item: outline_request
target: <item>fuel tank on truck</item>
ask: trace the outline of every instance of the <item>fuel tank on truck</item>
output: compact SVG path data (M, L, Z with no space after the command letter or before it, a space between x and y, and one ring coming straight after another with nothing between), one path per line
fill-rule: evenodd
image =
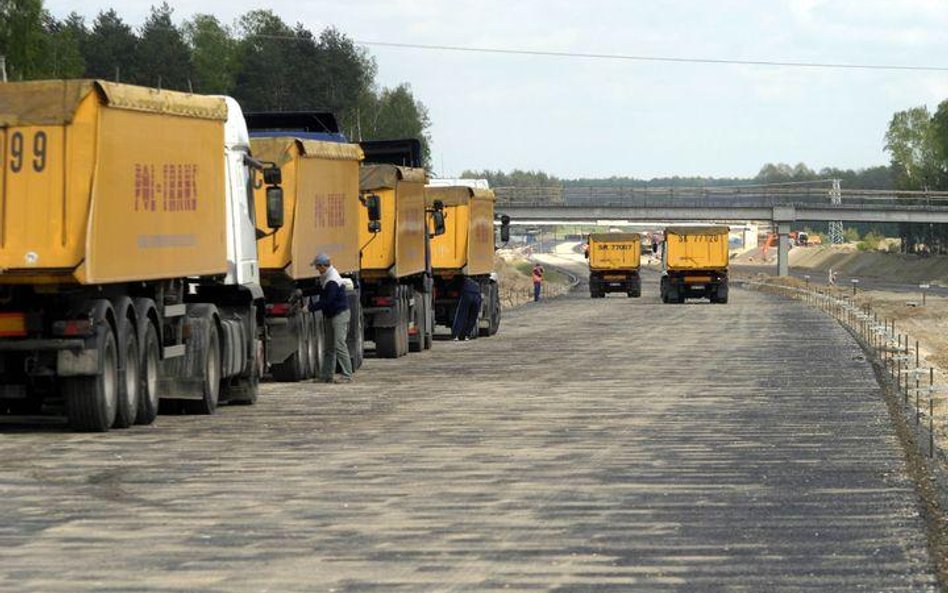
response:
M441 270L455 270L468 275L485 275L493 272L494 242L494 192L488 189L463 186L428 186L425 190L428 207L432 208L436 200L444 204L445 224L445 233L431 239L432 268L436 271Z
M360 164L364 154L357 144L302 139L286 136L251 137L252 152L257 159L276 163L282 170L285 215L284 226L274 234L265 226L266 214L265 187L259 182L255 188L256 220L268 234L257 241L261 271L274 273L281 271L293 279L313 278L318 274L310 264L317 253L324 252L331 257L334 267L342 274L359 272L360 267L358 226L360 218L359 186Z
M0 197L0 283L73 282L83 284L98 284L177 277L224 274L227 270L225 214L224 127L228 110L223 99L93 80L60 80L0 84Z
M424 169L384 164L362 165L360 179L360 190L363 196L373 194L379 196L381 208L381 230L373 235L368 230L368 214L365 208L361 209L359 231L362 248L361 268L364 274L377 275L384 272L396 278L401 278L424 272L426 268L425 237L426 233L425 190L427 175Z

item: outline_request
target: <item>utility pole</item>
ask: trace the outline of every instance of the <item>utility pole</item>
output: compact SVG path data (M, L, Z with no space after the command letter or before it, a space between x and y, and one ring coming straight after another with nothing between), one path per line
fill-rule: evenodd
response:
M835 245L843 243L843 225L842 221L831 221L829 224L829 237L830 243ZM831 204L836 205L841 204L841 194L840 179L832 179L833 186L830 192L830 200Z

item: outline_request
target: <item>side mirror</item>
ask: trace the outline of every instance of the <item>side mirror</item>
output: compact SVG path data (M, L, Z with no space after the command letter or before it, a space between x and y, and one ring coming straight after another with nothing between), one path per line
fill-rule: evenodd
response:
M380 221L382 217L381 212L381 207L380 196L373 194L369 194L362 199L362 201L367 210L369 221L374 222Z
M501 215L501 225L500 232L501 242L506 243L510 242L510 217L507 215Z
M431 237L436 237L444 234L446 230L445 223L445 216L443 210L436 210L432 212L433 230Z
M585 259L589 259L589 248L588 244L584 246L583 251L584 257Z
M282 227L284 223L284 200L282 187L277 186L268 186L266 189L266 204L267 224L271 229L276 230Z

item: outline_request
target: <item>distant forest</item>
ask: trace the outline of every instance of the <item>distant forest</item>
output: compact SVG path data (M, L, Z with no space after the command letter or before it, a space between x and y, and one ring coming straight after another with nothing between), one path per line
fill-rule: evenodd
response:
M204 94L232 95L246 111L322 110L335 113L347 137L357 140L415 137L422 141L426 163L430 158L429 116L426 106L414 97L409 83L381 89L376 82L377 67L373 58L338 29L330 27L315 34L299 23L291 27L269 9L253 10L243 15L232 28L210 14L198 14L178 25L173 20L173 10L166 2L154 8L142 26L135 30L113 9L101 11L90 24L75 12L60 20L44 9L42 0L0 0L0 56L5 56L8 80L95 78Z
M764 165L754 178L722 177L668 177L645 179L626 177L562 179L541 171L530 171L514 170L510 172L483 170L465 170L461 177L487 179L493 187L714 187L824 180L829 179L842 179L842 187L865 189L894 189L896 178L893 167L879 166L857 170L847 170L828 168L815 171L801 163L794 166L768 163Z

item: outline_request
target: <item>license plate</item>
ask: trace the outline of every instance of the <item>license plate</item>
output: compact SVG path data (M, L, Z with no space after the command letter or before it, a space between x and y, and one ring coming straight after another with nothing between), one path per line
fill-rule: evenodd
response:
M24 313L0 313L0 337L24 337L27 335L26 328L26 321Z
M608 286L613 287L621 287L622 285L622 283L618 282L612 282L608 284Z
M706 287L702 284L689 284L688 287L692 289L703 289Z

